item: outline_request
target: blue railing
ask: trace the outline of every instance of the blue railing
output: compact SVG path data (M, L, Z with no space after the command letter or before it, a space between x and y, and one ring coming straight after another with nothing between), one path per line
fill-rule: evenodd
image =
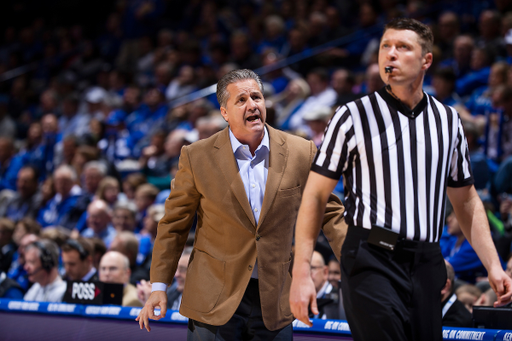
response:
M142 308L114 306L100 306L60 303L36 302L30 302L15 300L0 299L0 311L7 312L17 312L38 313L48 315L59 315L76 316L88 318L103 318L133 321L138 315ZM475 329L469 328L463 328L443 327L443 340L479 340L502 341L512 341L512 330ZM313 319L313 326L309 327L296 319L293 323L293 328L294 332L305 333L314 333L335 335L347 337L351 335L349 326L346 320L327 320ZM169 310L164 318L154 323L164 323L187 324L188 320L177 311Z

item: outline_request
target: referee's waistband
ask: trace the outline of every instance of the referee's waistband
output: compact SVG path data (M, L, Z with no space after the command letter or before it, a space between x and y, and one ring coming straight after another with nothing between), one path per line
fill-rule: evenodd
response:
M434 242L420 241L410 240L400 236L399 235L396 245L397 248L408 249L408 250L419 249L431 249L439 247L439 243ZM358 226L350 225L347 232L347 237L356 236L363 240L367 240L370 234L370 229L365 228Z

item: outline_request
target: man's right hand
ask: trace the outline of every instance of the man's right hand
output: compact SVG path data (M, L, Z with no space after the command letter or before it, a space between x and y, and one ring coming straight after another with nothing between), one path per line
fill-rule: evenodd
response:
M158 320L165 317L167 308L167 295L165 291L156 291L152 292L143 308L135 320L139 322L140 329L146 328L148 332L152 330L149 326L149 319ZM157 307L161 308L160 309L160 315L155 315L153 310Z
M314 284L310 275L306 276L297 276L294 274L292 281L290 292L290 306L294 317L307 325L311 327L312 323L309 318L309 313L308 308L311 304L311 310L313 314L318 315L318 311L316 297L316 292Z

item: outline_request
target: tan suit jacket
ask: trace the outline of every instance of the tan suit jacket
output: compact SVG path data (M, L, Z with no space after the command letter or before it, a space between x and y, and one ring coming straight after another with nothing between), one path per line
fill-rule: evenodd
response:
M228 128L207 139L182 148L179 164L179 169L173 182L171 193L165 204L166 212L159 224L153 251L151 271L151 282L171 283L196 212L197 210L197 226L193 251L191 255L180 310L181 314L197 321L213 325L223 325L232 317L242 299L257 260L260 296L264 324L270 330L280 329L292 322L293 318L289 305L289 292L291 281L291 270L293 233L302 194L316 150L313 142L279 131L267 126L270 146L270 156L267 181L259 221L256 225L231 146ZM338 198L333 195L327 207L323 229L339 259L346 230L346 226L342 217L344 209Z

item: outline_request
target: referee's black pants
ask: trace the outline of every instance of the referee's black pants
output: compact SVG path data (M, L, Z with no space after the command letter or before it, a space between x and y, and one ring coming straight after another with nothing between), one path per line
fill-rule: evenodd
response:
M447 279L446 267L438 243L417 242L406 240L399 241L392 252L370 244L367 241L369 230L350 226L342 250L341 266L342 278L341 283L344 307L354 341L379 341L422 340L429 341L442 340L441 290Z

